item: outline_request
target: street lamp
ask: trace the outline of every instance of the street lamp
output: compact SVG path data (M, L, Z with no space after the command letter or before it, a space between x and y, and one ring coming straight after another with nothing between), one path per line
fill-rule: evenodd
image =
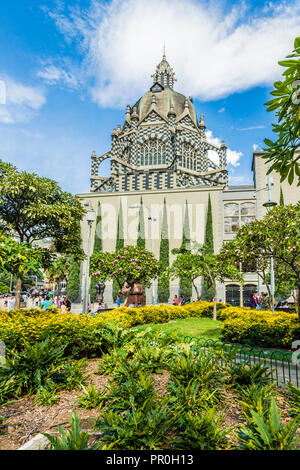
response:
M271 254L270 259L270 280L271 288L272 308L272 312L274 316L275 304L275 287L274 266L274 261L273 254ZM267 210L268 211L277 205L277 203L271 199L271 184L270 175L269 173L267 181L268 191L268 201L266 201L263 205Z
M91 233L92 225L95 220L96 220L96 216L95 212L89 202L88 202L84 204L87 209L85 219L88 225L87 238L87 245L86 256L87 254L86 265L85 277L84 288L84 294L83 311L84 313L88 311L89 288L89 282L90 274L89 276L90 264L90 251Z

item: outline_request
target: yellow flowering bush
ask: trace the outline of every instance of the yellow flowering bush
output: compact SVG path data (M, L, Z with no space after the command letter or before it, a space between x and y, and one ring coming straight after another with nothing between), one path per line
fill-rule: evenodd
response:
M95 316L63 313L58 309L54 308L44 311L37 309L6 311L0 311L0 339L6 343L7 348L23 349L25 342L32 343L43 340L49 337L56 341L66 343L70 346L66 353L76 354L76 351L87 354L97 354L101 349L101 331L108 324L114 324L121 327L128 328L149 323L163 323L176 319L194 317L207 317L212 318L213 310L213 303L209 302L199 301L182 306L158 305L135 308L122 307L109 311L104 311ZM274 317L270 311L251 310L243 307L234 307L223 304L218 304L218 319L223 321L222 335L224 340L265 347L290 347L293 340L300 339L300 325L297 319L297 315L284 312L276 312Z
M43 340L49 337L58 341L85 346L88 348L95 349L95 343L98 341L97 334L106 324L112 323L125 328L129 328L138 325L149 323L160 323L167 322L173 319L184 318L195 316L212 316L212 312L213 304L208 302L195 302L181 307L164 305L159 305L136 308L129 308L123 307L109 311L103 312L94 317L90 315L79 315L68 313L62 313L59 309L53 308L43 312L40 308L9 311L0 311L0 340L3 340L8 348L15 348L19 349L23 348L26 342L32 343Z
M290 348L293 341L300 338L300 325L297 315L285 312L277 312L273 315L271 311L252 310L238 307L230 307L221 311L219 317L223 320L222 331L222 338L231 342L237 342L243 344L248 344L252 346Z

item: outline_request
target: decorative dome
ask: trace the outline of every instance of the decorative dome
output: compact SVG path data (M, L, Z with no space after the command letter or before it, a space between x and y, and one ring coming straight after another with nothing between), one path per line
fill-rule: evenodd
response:
M167 120L168 120L168 113L172 112L178 119L186 110L197 127L197 118L195 109L191 100L183 95L173 90L173 85L175 80L175 73L168 63L164 54L162 60L156 69L156 72L152 75L153 79L153 84L149 91L144 94L137 102L132 109L136 108L140 120L141 122L155 105L155 110Z
M139 116L140 122L148 114L151 109L152 105L152 98L154 94L156 103L155 110L160 114L167 120L168 118L168 114L171 109L171 105L174 105L172 110L175 114L177 118L183 114L186 108L186 103L191 119L197 127L197 121L196 112L191 100L187 98L183 95L168 88L158 92L152 93L152 91L147 91L141 99L135 104Z

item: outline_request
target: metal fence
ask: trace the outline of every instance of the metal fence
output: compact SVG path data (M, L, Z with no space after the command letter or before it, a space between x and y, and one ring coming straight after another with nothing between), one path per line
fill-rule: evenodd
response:
M270 368L272 380L278 384L276 385L285 385L289 382L300 389L300 351L292 352L264 348L236 343L223 342L220 340L215 340L204 338L199 338L190 336L178 335L189 343L193 342L196 349L203 351L207 354L213 350L221 350L229 354L230 360L236 363L247 363L250 367L257 363L263 363L264 366ZM220 355L220 362L222 366L225 361Z

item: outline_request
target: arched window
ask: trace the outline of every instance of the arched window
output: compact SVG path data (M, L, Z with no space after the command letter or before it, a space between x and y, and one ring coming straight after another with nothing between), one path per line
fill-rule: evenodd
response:
M224 205L224 229L225 233L233 233L238 232L239 228L239 205L236 203L228 203Z
M197 166L197 155L195 150L190 144L186 143L182 143L181 150L182 155L181 158L181 163L183 167L188 169L195 170L196 172Z
M230 284L225 286L226 298L226 303L229 303L234 306L239 306L240 304L240 285L236 284Z
M247 284L243 286L243 306L248 307L250 306L250 298L253 293L254 292L258 290L257 285L253 284Z
M166 163L166 152L165 145L160 140L156 139L147 140L141 148L140 155L140 166L154 166L164 164Z

